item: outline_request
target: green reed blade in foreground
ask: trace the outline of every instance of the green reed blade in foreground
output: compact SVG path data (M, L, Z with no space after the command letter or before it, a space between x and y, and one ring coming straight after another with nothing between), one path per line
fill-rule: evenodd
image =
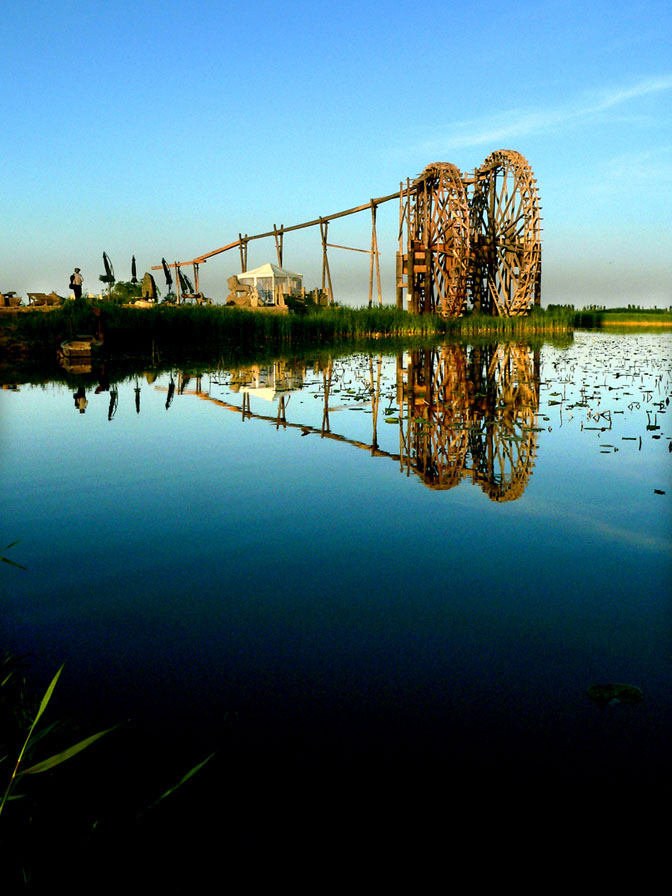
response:
M164 799L173 793L195 774L208 762L214 757L215 753L213 752L190 770L172 787L166 791L156 800L146 808L151 809Z
M54 755L45 760L19 772L18 776L34 774L40 773L48 770L60 764L78 753L105 735L119 726L112 726L93 735L83 740L69 748Z
M111 728L97 733L53 756L24 770L19 769L25 753L31 743L35 742L32 736L35 727L47 708L64 666L63 663L48 686L19 754L0 806L0 814L8 800L17 778L27 774L35 774L45 771L58 765L80 752L94 742L113 729Z

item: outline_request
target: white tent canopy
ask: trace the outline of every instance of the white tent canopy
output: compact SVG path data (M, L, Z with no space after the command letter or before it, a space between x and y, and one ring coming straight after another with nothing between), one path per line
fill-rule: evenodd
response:
M303 275L282 268L272 263L265 263L259 267L237 275L239 282L257 287L260 298L265 301L274 301L277 292L288 295L301 290L302 286Z

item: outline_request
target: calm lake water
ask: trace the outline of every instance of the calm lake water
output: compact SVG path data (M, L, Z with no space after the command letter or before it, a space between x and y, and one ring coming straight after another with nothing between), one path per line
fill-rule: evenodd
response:
M31 656L31 677L40 688L65 661L55 709L90 731L128 719L131 745L161 742L167 762L183 770L214 749L228 762L291 760L446 760L466 781L489 773L561 779L668 778L672 713L672 410L672 339L669 334L612 335L579 332L567 346L450 344L444 348L267 363L245 368L143 373L117 382L105 371L98 385L51 384L1 392L3 544L20 541L5 554L27 570L1 564L3 648ZM643 690L641 703L599 706L585 694L591 684L627 683Z

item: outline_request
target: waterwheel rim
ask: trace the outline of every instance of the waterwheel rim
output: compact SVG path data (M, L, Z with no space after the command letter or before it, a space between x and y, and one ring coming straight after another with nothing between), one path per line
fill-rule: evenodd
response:
M499 150L492 153L475 172L475 183L471 209L474 262L473 288L476 301L482 311L503 316L515 316L527 313L533 303L538 302L541 265L540 207L536 181L526 158L514 150Z

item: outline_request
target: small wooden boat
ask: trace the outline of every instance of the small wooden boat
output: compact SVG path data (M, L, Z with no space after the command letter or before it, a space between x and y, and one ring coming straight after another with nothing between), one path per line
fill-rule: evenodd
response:
M78 359L89 359L102 347L103 341L94 336L86 335L78 335L62 342L58 351L60 357L72 361Z

